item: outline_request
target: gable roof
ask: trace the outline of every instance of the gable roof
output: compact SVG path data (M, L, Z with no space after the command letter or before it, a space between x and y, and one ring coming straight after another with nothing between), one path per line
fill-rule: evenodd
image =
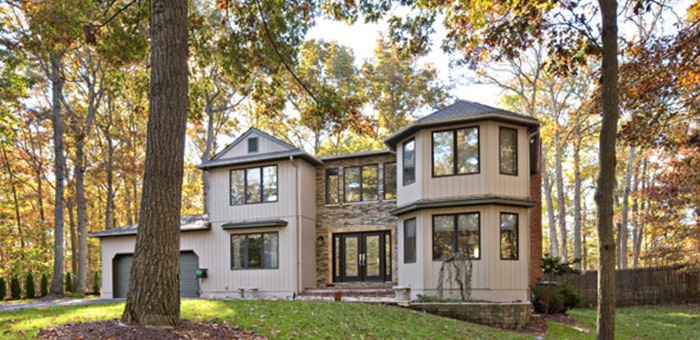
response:
M391 149L395 149L397 143L403 139L411 135L422 128L434 127L488 119L504 121L533 128L539 127L539 122L532 117L505 110L466 100L458 100L457 102L442 109L421 118L401 129L392 135L383 140Z
M189 231L209 230L211 228L211 224L208 220L208 215L184 215L180 217L180 232ZM113 236L136 235L138 228L138 223L132 225L90 233L90 237L108 237Z
M202 169L207 169L232 165L248 164L256 162L278 160L283 159L287 159L291 157L299 157L314 165L319 165L323 163L313 156L298 148L255 128L250 128L225 148L219 152L210 160L203 162L195 167ZM233 149L253 134L257 136L265 139L281 147L282 151L278 151L233 157L225 157L228 152Z

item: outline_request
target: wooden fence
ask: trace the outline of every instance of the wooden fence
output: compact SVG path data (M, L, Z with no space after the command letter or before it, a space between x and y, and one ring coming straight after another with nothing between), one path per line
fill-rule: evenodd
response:
M692 301L700 301L700 272L684 270L682 266L648 268L617 270L615 275L616 287L616 302L617 306L670 303L680 303ZM597 299L597 271L587 271L580 275L572 275L564 278L584 296L583 304L587 306L595 306Z

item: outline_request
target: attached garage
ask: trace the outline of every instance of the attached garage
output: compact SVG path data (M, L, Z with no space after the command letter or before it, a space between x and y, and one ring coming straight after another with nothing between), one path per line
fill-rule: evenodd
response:
M182 251L180 254L180 293L181 297L198 297L198 281L195 275L196 270L199 266L199 257L192 251ZM113 297L118 298L125 298L128 286L130 271L134 258L133 254L117 254L113 260L113 284L114 290Z

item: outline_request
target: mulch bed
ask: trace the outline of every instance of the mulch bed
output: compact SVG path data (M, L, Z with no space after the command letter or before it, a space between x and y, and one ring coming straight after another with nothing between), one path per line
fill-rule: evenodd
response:
M248 330L224 324L218 324L207 322L181 321L175 328L165 329L149 328L137 325L125 325L116 320L79 323L62 325L52 328L43 329L36 335L40 339L122 339L127 340L156 339L160 340L183 339L245 339L256 340L267 339L266 337Z

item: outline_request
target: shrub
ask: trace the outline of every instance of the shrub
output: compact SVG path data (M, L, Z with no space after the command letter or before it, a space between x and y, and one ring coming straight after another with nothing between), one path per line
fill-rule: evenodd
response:
M70 272L67 272L65 278L65 288L66 292L72 293L73 291L73 286L72 277Z
M553 313L563 313L570 309L578 306L582 300L582 296L570 285L566 283L548 283L548 284L532 287L533 299L533 304L536 312L548 314Z
M5 280L3 279L5 278L0 277L0 301L3 300L7 293L7 289Z
M41 296L47 296L48 294L48 278L46 274L44 272L41 277L40 288Z
M94 273L93 280L93 293L99 295L100 293L100 285L99 274L97 271Z
M16 275L12 277L10 284L10 292L12 299L20 299L21 297L21 287L19 278Z
M25 285L26 297L31 299L36 297L36 292L34 278L32 273L28 272L26 275L25 281Z

